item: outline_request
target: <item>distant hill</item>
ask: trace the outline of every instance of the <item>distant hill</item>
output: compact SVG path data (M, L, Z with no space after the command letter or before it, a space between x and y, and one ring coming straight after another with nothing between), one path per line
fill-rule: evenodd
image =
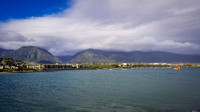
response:
M177 54L166 52L153 51L149 52L142 52L138 51L130 52L124 52L110 51L106 51L91 49L89 49L75 54L74 58L69 62L72 63L101 63L120 62L140 62L140 63L144 62L148 63L157 62L165 62L172 63L176 62L193 63L199 63L200 61L200 56L198 55L187 55Z
M87 49L87 50L79 52L75 54L73 59L69 61L71 62L69 63L105 63L114 62L118 62L112 59L110 59L110 52L103 51L101 50L91 49Z
M21 59L26 62L31 63L29 62L36 63L45 63L43 64L49 63L47 64L54 63L61 63L61 61L57 58L47 51L41 48L32 46L25 46L27 47L22 47L16 50L5 50L1 49L0 52L0 57L4 57L2 58L8 57L12 57L16 59Z
M8 50L0 48L0 53L4 52L13 51L15 50Z
M4 51L7 51L3 49L1 47L0 49L0 53Z
M30 46L25 46L27 47L22 47L16 50L9 50L1 49L0 47L0 57L12 57L16 59L21 59L26 62L29 63L49 64L56 63L67 63L65 62L74 63L84 63L88 64L103 63L111 63L130 62L147 63L160 62L177 63L175 62L192 63L200 63L200 55L187 55L177 54L166 52L155 51L145 52L138 51L130 52L110 51L106 51L93 49L89 49L79 52L74 55L70 56L60 56L56 57L54 56L46 50L43 49L38 47Z
M104 51L91 49L89 49L81 52L77 52L79 53L75 54L74 58L69 62L71 63L102 63L117 62L111 58L108 57L109 53Z
M67 63L68 62L74 58L74 55L69 55L67 56L57 56L57 58L59 58L63 63Z

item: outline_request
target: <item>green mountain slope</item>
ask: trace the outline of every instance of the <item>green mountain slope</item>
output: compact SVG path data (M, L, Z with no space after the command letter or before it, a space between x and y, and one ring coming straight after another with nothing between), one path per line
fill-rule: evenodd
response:
M73 57L76 57L69 62L72 63L85 63L89 64L96 63L104 63L115 62L115 60L111 59L105 55L106 54L99 50L87 49L89 50L86 50L82 52L80 52Z
M25 46L27 47L22 47L16 50L10 51L3 51L0 53L0 57L4 57L2 58L8 57L12 57L16 59L21 59L26 62L31 63L29 62L38 63L61 63L61 61L57 58L52 55L52 54L45 50L38 47L30 46Z
M200 61L200 56L198 55L185 55L177 54L166 52L153 51L149 52L141 52L137 51L133 52L122 52L106 51L90 49L77 53L75 57L69 62L72 63L102 63L121 62L138 62L142 63L142 62L146 63L157 62L167 62L172 63L176 62L193 63L199 63Z

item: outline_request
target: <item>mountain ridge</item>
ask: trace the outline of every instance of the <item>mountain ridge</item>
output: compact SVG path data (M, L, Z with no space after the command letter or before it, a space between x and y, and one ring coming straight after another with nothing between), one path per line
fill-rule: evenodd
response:
M149 52L139 51L126 52L120 51L107 51L92 49L88 49L77 53L80 55L78 55L69 62L72 63L106 63L104 62L110 63L115 62L113 63L126 62L136 62L140 63L145 62L149 63L154 62L165 62L174 63L172 62L195 63L200 62L200 55L189 55L177 54L168 52L160 51L147 51Z
M35 46L24 46L16 50L13 50L9 51L4 50L1 52L0 53L0 57L4 58L7 57L13 57L15 59L21 59L26 62L29 63L33 63L46 64L61 63L61 62L58 58L54 56L46 50Z
M69 56L53 56L51 53L44 49L34 46L25 46L15 50L8 50L0 48L0 57L12 57L16 59L21 59L26 62L31 62L41 64L65 63L73 63L71 64L77 63L81 64L85 63L85 64L106 63L119 63L123 62L130 63L149 63L156 62L179 63L177 62L184 63L200 63L200 55L189 55L177 54L168 52L160 51L146 51L148 52L142 51L134 51L130 52L116 51L107 51L96 49L87 49L76 53L76 54Z

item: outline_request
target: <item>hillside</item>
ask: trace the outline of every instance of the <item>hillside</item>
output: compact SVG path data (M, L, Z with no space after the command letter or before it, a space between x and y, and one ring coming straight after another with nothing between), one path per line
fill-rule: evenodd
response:
M142 52L138 51L130 52L125 52L109 51L105 51L92 49L88 49L88 50L83 51L76 54L75 58L74 58L69 62L72 63L102 63L121 62L140 62L140 63L144 62L148 63L157 62L164 62L173 63L177 62L190 63L196 63L200 62L200 56L198 55L185 55L177 54L166 52L153 51L149 52Z
M130 52L110 51L107 51L91 49L79 52L72 56L60 56L56 57L47 51L38 47L30 46L26 46L28 47L22 47L16 50L10 50L0 49L0 57L12 57L16 59L21 59L26 62L29 63L49 64L54 63L62 63L62 60L65 64L66 62L73 63L84 63L88 64L103 63L111 63L130 62L147 63L160 62L177 63L175 62L192 63L200 63L200 56L198 55L185 55L177 54L166 52L153 51L147 52L142 52L138 51Z
M13 50L8 50L0 48L0 53L4 52L15 51Z
M74 54L76 55L75 58L74 58L69 62L72 63L103 63L114 62L116 61L110 58L105 54L108 53L100 50L98 50L89 49L82 52L77 53L79 54Z
M12 57L16 59L21 59L26 62L31 63L61 63L61 61L57 58L52 55L52 54L45 50L38 47L30 46L25 46L27 47L22 47L16 50L11 50L5 51L7 50L2 50L2 52L0 52L0 57L4 57L2 58L8 57Z

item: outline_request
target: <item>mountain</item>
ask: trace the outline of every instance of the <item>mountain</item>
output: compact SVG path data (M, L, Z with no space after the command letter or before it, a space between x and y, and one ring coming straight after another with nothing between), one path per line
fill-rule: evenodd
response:
M57 56L58 60L59 59L64 63L68 62L73 59L73 56Z
M84 51L80 52L79 52L74 55L61 56L57 56L57 58L58 58L64 63L69 62L73 59L82 54Z
M193 63L195 63L200 62L200 56L198 55L187 55L177 54L166 52L155 51L147 52L133 51L135 52L124 52L110 51L106 51L91 49L90 49L77 53L75 57L69 62L72 63L103 63L122 62L136 62L140 63L144 62L144 63L163 62L174 63L174 62Z
M4 57L13 57L15 59L21 59L26 62L31 63L41 63L46 64L57 63L61 63L61 61L57 58L47 51L41 48L32 46L25 46L27 47L22 47L16 50L2 50L1 48L0 57L6 58Z
M8 50L0 48L0 53L4 52L13 51L15 50Z
M1 48L0 49L0 53L5 51L7 51Z
M1 49L0 47L0 57L12 57L16 59L21 59L26 62L29 63L49 64L56 63L68 62L71 63L83 63L87 64L102 63L111 63L130 62L143 63L164 62L173 63L177 62L190 63L200 63L200 55L187 55L177 54L166 52L153 51L149 52L142 52L138 51L130 52L110 51L106 51L93 49L88 49L84 51L79 52L72 56L60 56L56 57L47 51L41 48L32 46L25 46L27 47L22 47L16 50L9 50Z

